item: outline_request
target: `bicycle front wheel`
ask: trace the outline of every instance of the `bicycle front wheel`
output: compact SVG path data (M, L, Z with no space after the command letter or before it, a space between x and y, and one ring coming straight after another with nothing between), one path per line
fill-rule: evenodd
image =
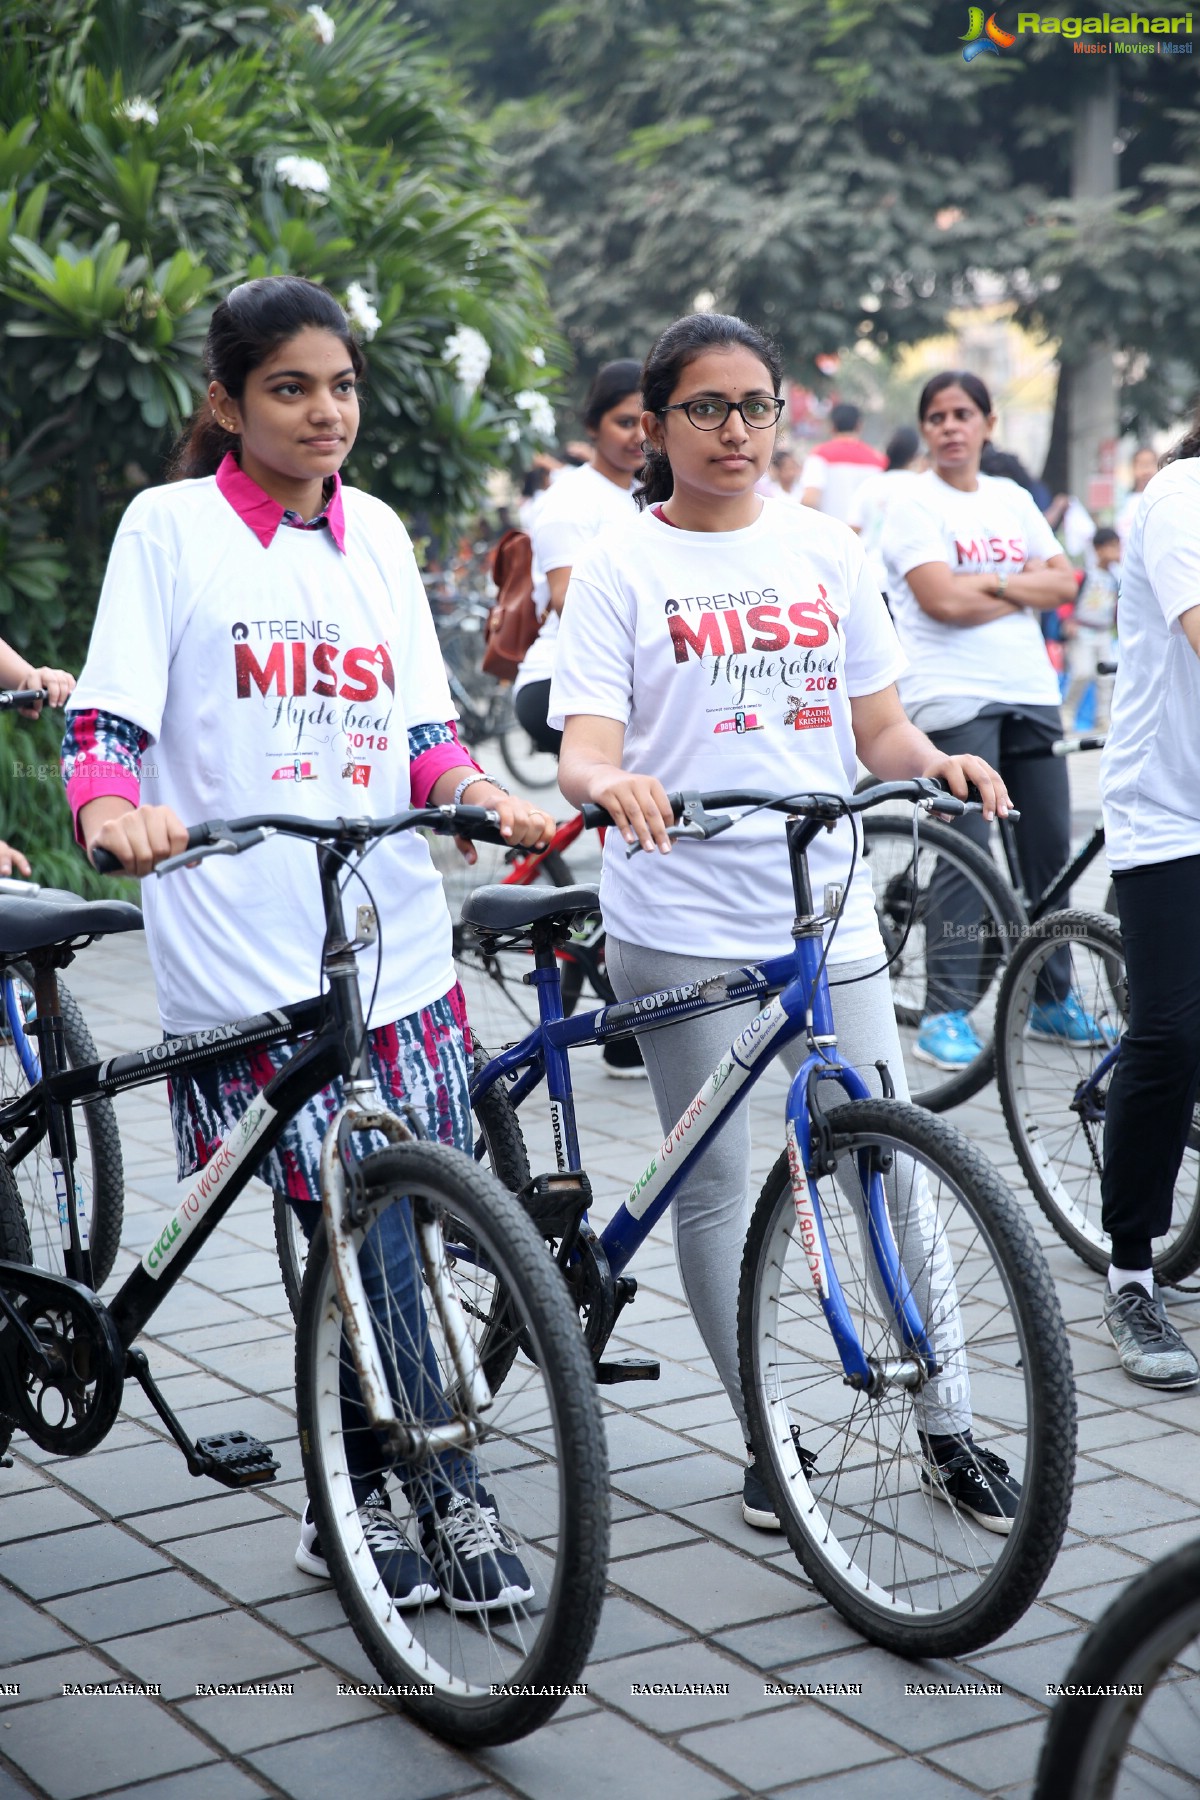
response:
M997 1007L998 1087L1009 1138L1036 1201L1062 1240L1095 1272L1106 1272L1110 1259L1110 1239L1103 1229L1101 1185L1105 1110L1113 1068L1112 1051L1125 1029L1127 1006L1123 949L1118 923L1107 915L1071 910L1052 914L1030 927L1016 949L1003 981ZM1153 1267L1162 1282L1182 1281L1200 1265L1200 1131L1194 1119L1176 1181L1171 1230L1153 1243ZM1049 980L1068 985L1077 1039L1047 1031L1041 1000Z
M123 1220L124 1186L123 1162L115 1113L111 1101L99 1098L74 1108L77 1148L76 1173L82 1184L88 1213L93 1275L97 1289L108 1278L117 1256ZM3 1145L3 1155L15 1177L28 1222L34 1264L55 1274L66 1272L48 1133L22 1153L22 1131ZM25 1093L31 1084L28 1062L38 1054L32 974L25 964L6 968L2 982L4 1003L0 1020L0 1096L9 1100ZM99 1061L97 1049L75 999L60 981L58 989L67 1064L75 1068Z
M386 1300L373 1302L371 1322L398 1418L419 1446L434 1430L457 1432L457 1444L392 1457L342 1392L352 1368L343 1335L343 1314L322 1228L309 1251L297 1338L297 1411L311 1512L342 1604L367 1655L404 1707L445 1738L469 1746L509 1741L535 1728L556 1710L590 1651L604 1592L608 1530L608 1484L601 1413L587 1353L561 1275L517 1201L466 1157L438 1146L414 1143L373 1154L360 1165L367 1192L353 1240L368 1294L386 1284ZM368 1493L386 1493L394 1520L439 1570L440 1598L395 1603L380 1578L358 1509ZM461 1496L483 1509L482 1538L498 1528L507 1547L505 1603L469 1607L439 1557L469 1555L481 1540L447 1548L448 1519ZM503 1368L488 1397L473 1390L456 1368L451 1338L463 1331L487 1376L490 1365ZM495 1333L502 1318L515 1348L501 1356Z
M1029 1225L992 1167L948 1124L913 1106L875 1100L849 1103L829 1112L836 1176L819 1180L820 1206L832 1263L873 1376L870 1391L849 1387L802 1245L786 1156L778 1159L754 1212L742 1264L739 1317L742 1386L754 1448L791 1546L815 1585L848 1620L876 1643L905 1656L956 1656L976 1649L1006 1631L1034 1599L1062 1543L1072 1491L1075 1435L1074 1387L1065 1328L1046 1265ZM883 1169L892 1228L912 1291L939 1360L937 1376L904 1353L864 1225L867 1186L875 1169ZM998 1456L1020 1493L1007 1536L983 1527L959 1487L954 1500L929 1464L923 1437L966 1438L972 1451Z
M519 1193L530 1180L529 1160L520 1127L506 1088L497 1083L473 1106L479 1131L475 1145L475 1161L485 1162L509 1193ZM308 1253L308 1242L296 1211L278 1191L272 1195L275 1243L285 1292L293 1319L298 1319L304 1271ZM477 1046L474 1055L474 1065L477 1070L488 1060L487 1053Z
M993 1022L999 979L1026 918L1023 906L991 857L960 833L936 821L920 819L915 864L912 819L872 811L863 817L863 850L873 883L877 917L889 963L892 992L912 1102L937 1113L951 1108L985 1087L994 1072ZM979 1045L978 1051L959 1067L946 1069L933 1065L918 1041L923 1020L930 1014L956 1011L966 1014ZM937 987L931 994L929 957L934 945Z
M1140 1796L1194 1794L1200 1761L1200 1709L1195 1675L1200 1654L1200 1540L1195 1540L1140 1575L1106 1611L1086 1640L1062 1685L1068 1691L1055 1704L1039 1763L1034 1800L1134 1800Z

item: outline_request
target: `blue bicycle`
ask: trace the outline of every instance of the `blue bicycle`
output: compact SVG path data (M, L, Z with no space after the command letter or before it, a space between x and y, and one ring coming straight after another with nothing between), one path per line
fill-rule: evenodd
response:
M463 906L463 921L493 947L530 937L539 1023L524 1039L478 1065L472 1091L478 1117L516 1110L545 1082L557 1166L525 1182L520 1195L564 1270L600 1382L657 1378L658 1366L645 1359L606 1359L605 1346L638 1284L626 1270L697 1158L767 1065L794 1043L803 1051L786 1099L787 1144L758 1199L744 1251L739 1306L741 1378L755 1453L792 1548L819 1591L867 1637L906 1656L961 1655L1007 1630L1035 1597L1062 1543L1072 1492L1075 1432L1073 1377L1063 1320L1045 1262L1028 1223L993 1168L944 1120L894 1099L886 1065L878 1065L885 1098L873 1097L860 1073L839 1055L822 943L845 898L832 888L818 910L811 892L806 850L823 828L896 799L954 815L963 808L934 781L891 782L860 796L673 795L677 838L705 840L736 823L723 809L770 808L785 814L796 906L792 953L566 1019L562 1013L557 952L576 917L598 907L593 888L482 887ZM589 1221L593 1193L581 1161L569 1061L571 1050L719 1008L739 1010L729 1050L599 1232ZM969 1498L972 1481L1003 1482L1016 1505L1009 1529L983 1525ZM523 1164L515 1118L503 1130L509 1163ZM495 1128L476 1147L497 1166ZM599 808L584 808L589 826L610 823Z

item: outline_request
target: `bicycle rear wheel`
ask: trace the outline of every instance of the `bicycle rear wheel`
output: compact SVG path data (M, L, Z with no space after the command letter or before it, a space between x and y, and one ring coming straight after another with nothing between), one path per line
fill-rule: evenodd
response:
M90 1245L95 1283L99 1288L113 1269L123 1225L124 1177L119 1133L112 1102L97 1098L73 1109L77 1146L76 1172L88 1204ZM66 1273L49 1140L46 1134L22 1156L20 1132L3 1145L3 1156L14 1174L28 1221L34 1264L56 1274ZM38 1053L31 969L21 964L5 968L3 980L4 1005L0 1018L0 1098L11 1099L27 1091L32 1082L27 1064ZM96 1047L75 999L61 981L58 988L67 1064L75 1069L99 1060Z
M361 1166L367 1193L355 1239L360 1268L368 1275L385 1236L401 1243L425 1277L416 1306L377 1308L372 1322L399 1419L419 1435L445 1422L459 1425L474 1439L468 1451L394 1459L342 1403L341 1382L348 1365L338 1293L321 1228L309 1252L297 1339L297 1405L305 1473L313 1517L346 1615L384 1683L412 1691L396 1696L423 1724L456 1743L478 1745L508 1741L535 1728L553 1713L587 1660L603 1599L608 1537L608 1485L602 1418L586 1350L560 1273L516 1200L467 1158L442 1147L415 1142L368 1157ZM497 1610L467 1612L424 1601L400 1611L382 1586L357 1509L367 1487L387 1492L395 1519L416 1543L445 1493L483 1490L515 1548L533 1595ZM484 1411L456 1375L445 1330L464 1328L486 1364L497 1352L496 1321L506 1320L511 1352ZM416 1232L424 1222L437 1226L438 1267L422 1260ZM448 1268L451 1287L450 1318L444 1320L430 1298ZM403 1385L395 1372L407 1364L422 1371Z
M999 978L1026 918L1025 909L991 857L960 833L934 820L920 819L916 863L914 868L912 819L873 811L863 816L863 851L873 881L877 915L886 953L892 958L889 973L912 1102L937 1113L951 1108L986 1086L994 1071L993 1021ZM968 1014L981 1048L971 1061L952 1071L934 1067L917 1053L917 1035L929 1010L960 1010ZM953 928L963 934L941 945L941 980L952 990L956 1004L927 1002L928 967L926 930L934 881L940 885L935 894L953 883L960 895L959 914L970 913L970 924Z
M31 1245L27 1221L11 1171L0 1160L0 1260L28 1265L32 1263ZM3 1396L0 1392L0 1456L6 1454L14 1428L3 1408Z
M1027 929L1006 970L997 1006L998 1088L1010 1141L1037 1203L1062 1240L1092 1269L1102 1274L1110 1263L1110 1241L1101 1224L1101 1179L1105 1107L1111 1078L1110 1053L1124 1029L1127 1007L1123 951L1118 923L1106 915L1074 910L1052 914ZM1154 1240L1154 1269L1162 1282L1182 1281L1200 1265L1200 1126L1193 1120L1175 1189L1172 1223L1167 1236ZM1038 981L1051 958L1060 952L1069 957L1070 991L1080 1014L1096 1021L1098 1043L1052 1042L1031 1034Z
M819 1591L868 1638L904 1656L956 1656L978 1648L1007 1630L1034 1599L1061 1546L1071 1499L1075 1440L1074 1390L1067 1338L1053 1286L1031 1229L992 1167L948 1124L913 1106L874 1100L842 1105L828 1113L838 1174L820 1180L820 1202L830 1256L875 1379L871 1393L850 1388L818 1298L799 1230L786 1156L774 1165L753 1215L743 1259L739 1305L741 1377L752 1442L790 1544ZM950 1436L971 1430L974 1446L999 1455L1021 1487L1015 1518L1006 1537L985 1529L921 1478L923 1454L918 1429ZM931 1382L904 1357L861 1221L868 1173L875 1165L904 1175L908 1203L889 1195L889 1214L910 1284L945 1373Z
M515 720L498 735L498 743L501 757L514 780L524 787L539 790L552 786L557 779L558 759L556 753L540 750L523 726Z
M1034 1800L1141 1800L1141 1796L1194 1794L1200 1765L1200 1707L1197 1678L1200 1661L1200 1539L1144 1571L1105 1612L1085 1642L1061 1686L1082 1691L1062 1695L1054 1707L1039 1763Z

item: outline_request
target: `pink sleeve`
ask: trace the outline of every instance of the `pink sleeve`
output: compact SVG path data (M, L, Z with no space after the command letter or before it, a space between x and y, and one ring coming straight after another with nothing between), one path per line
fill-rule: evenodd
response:
M66 785L66 791L75 826L76 841L82 846L83 840L79 823L79 813L84 805L98 798L113 795L127 799L135 809L140 804L140 783L138 777L119 764L85 763L79 772L72 774Z
M470 768L483 772L468 751L459 743L455 725L450 721L446 727L451 733L454 741L435 744L415 757L410 764L410 797L414 809L428 806L433 789L441 775L452 769Z

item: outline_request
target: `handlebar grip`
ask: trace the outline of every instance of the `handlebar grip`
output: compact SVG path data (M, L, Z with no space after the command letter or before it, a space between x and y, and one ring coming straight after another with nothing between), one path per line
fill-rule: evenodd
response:
M0 690L0 709L7 709L28 707L38 703L45 703L48 699L48 690L40 688L31 690Z
M593 803L585 803L579 808L585 829L601 829L613 827L615 822L609 813L603 808ZM680 792L671 792L667 796L671 806L674 820L678 821L684 810L684 795Z
M229 827L222 821L210 819L187 829L187 850L195 850L207 844L223 833L228 834ZM126 872L118 858L105 848L97 845L93 849L90 856L93 868L101 874L121 874Z
M90 853L90 858L93 868L98 872L104 874L123 874L123 867L118 858L109 851L100 846L95 846Z

